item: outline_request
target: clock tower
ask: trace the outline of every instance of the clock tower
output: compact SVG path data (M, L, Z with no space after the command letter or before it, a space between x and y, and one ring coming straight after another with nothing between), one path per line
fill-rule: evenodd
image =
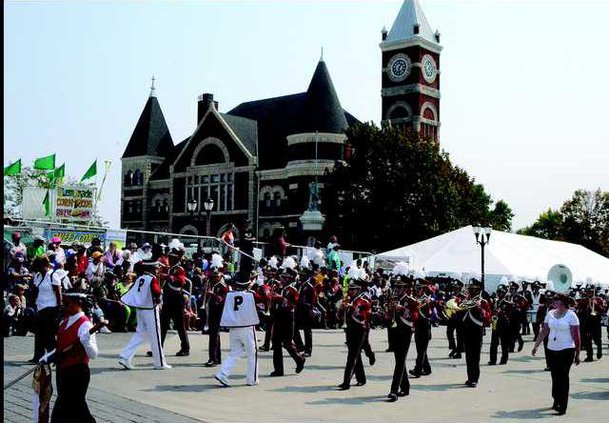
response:
M432 31L418 0L405 0L389 33L384 27L380 46L382 53L382 121L405 129L410 128L419 133L421 137L432 139L438 143L440 124L440 55L442 48L439 43L440 35L438 31Z

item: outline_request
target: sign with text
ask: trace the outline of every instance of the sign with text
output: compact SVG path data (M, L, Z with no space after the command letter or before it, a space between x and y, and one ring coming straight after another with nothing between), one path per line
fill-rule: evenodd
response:
M95 188L81 187L58 187L57 189L55 217L59 219L76 220L88 220L92 217L94 210Z
M93 238L99 238L104 243L106 235L105 231L95 231L79 230L52 227L45 229L44 237L48 242L54 237L58 237L62 239L62 245L69 245L75 242L84 243L82 244L90 245Z

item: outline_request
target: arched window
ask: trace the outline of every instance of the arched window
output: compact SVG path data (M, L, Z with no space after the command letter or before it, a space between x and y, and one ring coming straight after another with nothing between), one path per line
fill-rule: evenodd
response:
M274 205L277 207L279 207L281 204L281 193L277 191L276 190L273 194L273 199L275 203Z
M217 145L213 144L209 144L204 146L198 154L195 161L195 165L199 166L202 165L207 165L221 163L225 163L225 158L224 153Z
M130 170L125 174L124 181L124 186L128 187L132 186L133 182L133 174Z
M270 207L271 205L271 193L267 191L263 194L263 198L266 207Z
M167 214L169 211L169 207L168 200L164 198L162 208L162 212L163 214Z
M138 169L137 168L133 175L133 184L134 186L138 186L143 185L143 177L142 172Z

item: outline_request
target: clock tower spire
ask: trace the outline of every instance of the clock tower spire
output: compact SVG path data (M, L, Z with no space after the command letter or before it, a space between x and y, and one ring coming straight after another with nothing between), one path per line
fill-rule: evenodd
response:
M440 55L442 48L440 44L440 33L432 30L418 0L404 0L398 15L389 32L383 27L381 47L382 55L382 121L406 129L410 128L424 137L438 142L440 125Z

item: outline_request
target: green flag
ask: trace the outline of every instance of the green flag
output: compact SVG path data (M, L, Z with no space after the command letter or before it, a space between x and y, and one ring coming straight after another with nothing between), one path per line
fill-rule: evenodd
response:
M80 182L81 182L94 176L97 174L97 168L96 163L97 165L97 161L96 159L93 163L85 173L81 179Z
M55 154L54 154L47 156L36 159L34 163L34 169L39 170L54 170L55 168Z
M45 209L45 216L49 216L50 214L50 191L47 191L46 195L43 201L43 202Z
M61 179L65 177L65 163L61 165L61 166L54 170L54 178L59 179Z
M21 159L19 159L19 160L15 162L4 168L4 176L13 176L17 175L21 173Z

